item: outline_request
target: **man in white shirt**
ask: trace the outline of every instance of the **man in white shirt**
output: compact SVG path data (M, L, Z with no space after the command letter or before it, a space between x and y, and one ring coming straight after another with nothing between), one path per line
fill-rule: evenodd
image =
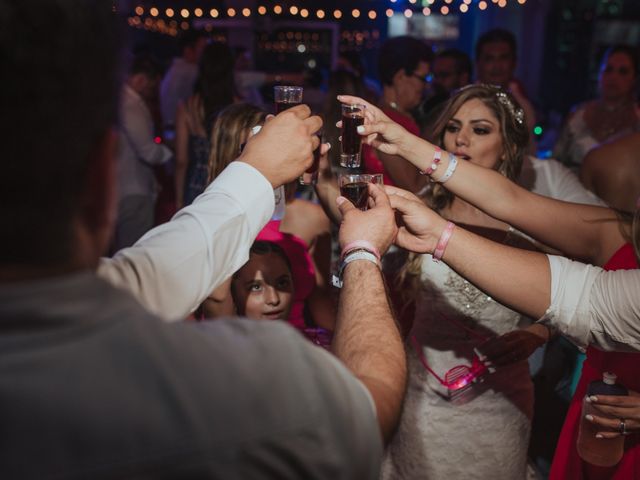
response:
M145 100L151 98L157 88L160 76L159 69L153 60L148 57L137 57L133 62L129 75L121 93L120 114L120 140L117 160L118 190L118 212L114 240L114 249L118 250L131 245L153 226L157 186L154 167L167 163L174 156L169 148L154 141L154 124Z
M174 128L178 104L186 99L193 93L193 89L198 73L198 64L207 43L207 38L204 32L192 29L184 32L180 37L181 56L174 58L170 67L163 78L160 89L161 108L164 128L170 131Z

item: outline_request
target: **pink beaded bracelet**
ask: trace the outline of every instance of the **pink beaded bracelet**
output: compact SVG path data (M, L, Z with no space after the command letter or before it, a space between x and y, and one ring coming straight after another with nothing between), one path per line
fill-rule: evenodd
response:
M436 247L433 253L432 257L434 262L439 262L443 256L448 243L452 235L453 230L455 226L454 222L449 221L445 227L439 239Z
M442 151L439 147L435 147L432 163L426 170L419 170L420 173L424 175L429 175L429 176L434 172L435 172L441 160Z

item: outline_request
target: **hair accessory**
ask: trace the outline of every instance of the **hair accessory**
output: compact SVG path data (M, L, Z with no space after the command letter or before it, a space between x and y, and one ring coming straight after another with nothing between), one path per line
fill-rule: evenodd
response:
M441 184L446 183L456 170L458 164L458 160L456 156L450 153L449 154L449 163L447 168L444 174L436 181Z
M524 110L520 107L516 107L507 93L503 91L499 90L496 93L497 100L506 107L514 118L517 123L521 125L524 123Z
M335 275L332 276L332 285L337 288L342 288L343 284L343 276L344 270L348 264L354 261L359 260L364 260L369 261L373 263L379 268L381 268L380 263L378 259L375 254L367 250L361 249L356 249L346 254L346 255L343 259L337 276Z
M448 221L439 239L436 247L433 253L432 258L434 262L439 262L442 258L444 254L445 250L452 235L453 230L455 226L454 222Z
M439 147L435 147L432 163L426 170L419 170L420 174L425 175L431 175L437 168L441 160L442 151Z

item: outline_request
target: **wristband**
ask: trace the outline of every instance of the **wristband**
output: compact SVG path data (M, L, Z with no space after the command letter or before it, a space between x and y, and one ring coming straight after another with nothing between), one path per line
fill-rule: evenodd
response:
M433 174L437 168L441 160L442 151L439 147L435 147L432 163L426 170L419 170L420 174L425 175L429 175L429 176Z
M368 251L375 255L378 261L380 261L381 257L378 249L370 242L366 240L357 240L347 244L342 250L340 257L343 261L347 254L356 249Z
M439 262L443 256L448 243L452 235L455 224L449 221L445 227L439 239L436 247L433 253L432 258L434 262Z
M377 257L372 252L365 250L358 250L350 252L346 255L342 261L339 271L338 275L333 275L332 280L333 287L342 288L343 284L342 276L343 277L344 270L348 264L354 261L359 260L364 260L369 261L373 263L380 269L380 263Z
M449 163L447 168L445 172L442 177L435 181L443 185L452 176L456 169L458 164L458 160L456 156L450 153L449 154Z

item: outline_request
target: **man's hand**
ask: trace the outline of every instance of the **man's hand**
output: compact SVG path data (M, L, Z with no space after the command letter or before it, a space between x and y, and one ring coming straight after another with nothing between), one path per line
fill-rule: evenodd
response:
M414 194L396 187L385 186L385 190L388 195L391 206L397 213L396 217L399 228L395 243L400 247L416 253L431 253L435 250L438 240L446 225L446 221L430 209Z
M238 159L251 165L260 171L275 188L296 179L311 165L313 160L312 151L319 146L319 139L315 134L322 126L322 121L320 117L311 115L309 107L305 105L300 105L287 110L272 118L268 119L260 132L249 139L242 154Z
M478 350L487 357L487 361L496 367L500 367L519 362L526 359L539 347L548 341L549 336L549 332L544 325L534 324L526 329L516 330L512 331L491 339L479 346Z
M342 248L352 242L362 240L368 241L377 248L381 255L384 254L395 238L398 230L394 218L394 213L390 206L389 199L382 188L369 182L368 186L369 196L369 208L366 212L358 209L344 197L339 196L336 201L343 218L339 233L339 241Z

